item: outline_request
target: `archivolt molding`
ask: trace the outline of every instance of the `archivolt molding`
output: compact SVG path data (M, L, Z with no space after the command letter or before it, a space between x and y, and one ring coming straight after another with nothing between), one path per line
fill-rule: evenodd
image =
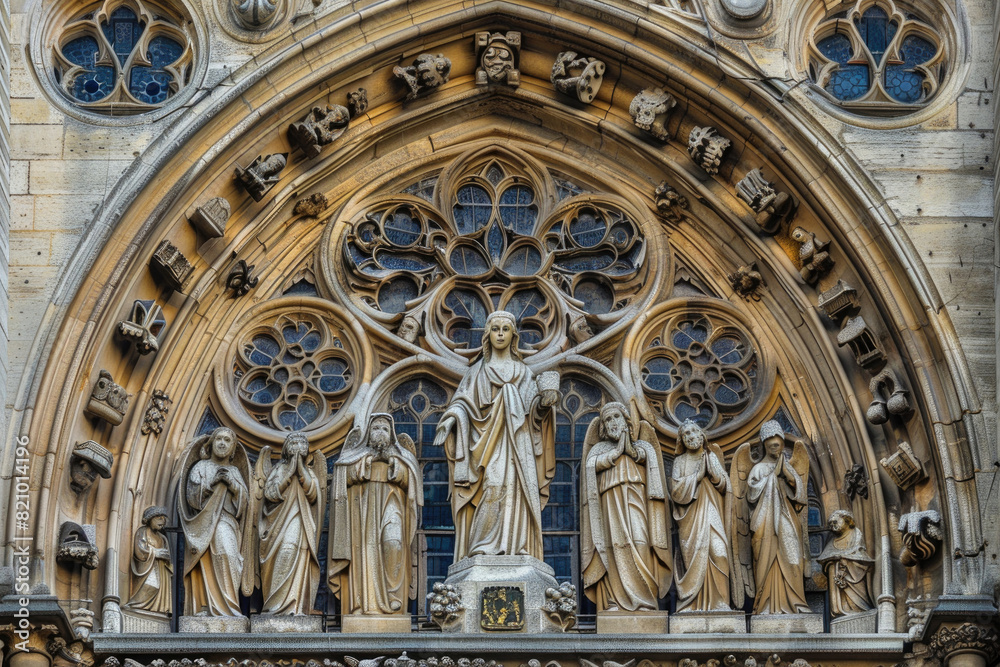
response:
M151 149L159 182L150 187L151 172L139 165L123 179L122 195L102 211L55 295L59 313L41 327L32 362L53 354L43 377L25 374L12 427L29 436L37 452L50 455L37 479L38 555L54 553L53 539L44 528L63 517L85 523L108 518L98 543L119 549L137 511L128 504L136 494L161 502L169 492L163 475L185 442L192 440L209 391L207 375L233 324L286 275L301 268L302 250L339 236L356 213L348 203L354 194L373 192L394 173L458 156L470 146L497 140L496 118L505 119L500 142L530 146L536 158L550 164L587 163L613 191L648 190L648 200L632 204L653 211L653 185L668 177L693 202L689 214L667 232L681 237L725 238L741 255L761 261L770 293L760 304L737 306L748 320L769 321L798 342L784 348L785 335L754 333L785 356L775 364L791 387L792 411L809 434L823 474L823 496L830 511L845 502L836 491L839 474L862 461L875 489L867 531L879 540L882 556L889 557L890 522L884 508L941 506L948 537L943 552L979 547L978 501L969 479L983 424L974 422L975 394L949 322L919 260L856 166L823 152L827 139L809 134L803 120L748 92L744 85L703 81L718 71L705 59L694 76L683 67L627 42L648 38L644 27L627 36L610 27L600 40L575 18L560 13L552 22L567 30L562 37L599 50L619 49L636 59L635 69L612 69L621 82L588 108L572 106L548 88L545 54L521 52L522 87L515 92L475 88L470 61L463 56L449 83L429 98L401 106L402 91L389 87L373 97L369 112L352 126L329 152L309 162L296 155L270 199L255 205L230 180L234 163L260 153L288 151L283 130L320 98L336 100L360 84L380 81L382 68L368 74L370 51L350 42L328 57L339 66L318 68L337 31L304 41L302 61L295 55L261 72L291 83L277 96L270 81L241 84L232 93L231 109L254 105L254 112L212 117L209 103ZM760 238L750 224L754 217L733 193L733 180L765 162L803 203L796 223L832 237L839 270L819 284L822 290L844 276L868 292L862 311L883 322L879 332L898 354L899 371L913 392L918 416L877 431L864 427L860 392L867 384L849 357L833 348L832 329L814 310L816 292L804 286L783 234ZM628 103L653 71L667 71L671 91L684 101L670 121L673 136L683 138L694 125L712 124L735 143L717 178L696 170L678 142L664 148L651 144L629 123ZM140 409L117 430L92 425L82 418L83 391L103 366L136 397L133 405L144 406L153 389L167 388L177 402L160 438L139 437ZM169 322L158 356L136 360L107 342L118 319L134 299L155 294L163 302ZM116 452L117 476L75 504L60 503L72 441L97 434ZM934 476L908 495L881 484L875 453L905 435L922 457L934 457ZM152 248L168 236L194 261L196 277L187 294L166 292L151 280L145 266ZM213 195L235 202L229 237L213 241L198 237L183 218ZM258 266L263 289L233 300L222 287L234 255ZM447 42L444 29L480 14L479 23L491 22L488 6L441 21L426 39L452 55L471 49L471 35ZM319 190L332 202L328 219L289 215L295 198ZM982 558L964 558L956 567L948 556L943 567L946 590L956 591L959 567L975 576ZM530 40L537 16L531 9L515 9L506 15ZM384 45L392 53L414 35L404 30ZM378 352L392 339L369 326ZM913 581L910 593L933 594L924 582ZM903 264L907 275L896 277L881 267ZM977 591L977 577L964 578L964 590ZM455 377L462 366L454 362L440 371ZM43 575L51 586L58 580L54 566ZM129 243L108 240L111 227ZM167 196L141 196L147 186ZM179 135L188 137L186 144L169 145ZM336 446L332 430L323 446ZM397 371L417 372L404 361ZM462 124L450 120L466 110ZM881 590L894 586L888 574Z

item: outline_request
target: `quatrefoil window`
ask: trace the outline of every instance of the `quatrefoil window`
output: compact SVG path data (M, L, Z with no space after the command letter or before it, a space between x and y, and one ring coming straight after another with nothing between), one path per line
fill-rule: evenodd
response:
M844 105L859 110L881 110L904 109L926 102L939 87L944 58L940 37L930 25L900 11L889 1L872 4L869 0L861 0L851 11L828 19L816 28L810 48L811 77L825 90Z
M158 108L179 92L188 82L193 56L193 51L182 19L139 0L108 0L102 7L71 22L64 28L55 51L55 76L60 87L75 103L84 108L114 115L134 114Z
M687 312L670 318L649 342L641 360L641 383L648 402L668 423L677 426L689 418L708 430L725 425L743 413L759 394L758 356L751 338L739 325L704 313Z
M237 394L243 407L260 423L275 429L289 431L311 430L321 426L339 411L352 386L354 373L353 365L340 340L323 319L307 313L295 315L280 315L271 325L257 327L244 337L234 364Z
M488 159L438 178L421 178L402 192L366 206L342 241L343 260L350 276L350 292L386 323L397 322L405 314L421 320L451 349L478 350L487 314L496 309L510 310L517 318L522 348L538 348L550 342L556 332L565 336L565 322L584 317L593 326L614 322L623 306L642 289L641 280L647 265L646 242L632 213L613 197L595 195L561 177L538 173L499 159Z

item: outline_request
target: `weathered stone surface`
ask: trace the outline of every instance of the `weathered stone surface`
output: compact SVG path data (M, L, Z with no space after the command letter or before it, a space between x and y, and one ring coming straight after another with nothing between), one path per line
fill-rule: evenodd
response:
M342 617L341 633L359 633L388 634L407 633L411 631L411 619L409 615L359 615L346 615Z
M821 614L775 614L771 615L750 615L750 632L754 634L777 634L800 633L819 634L823 632L823 618Z
M676 613L670 617L670 634L703 633L746 633L746 615L742 612L726 612L690 612Z
M323 617L318 615L284 615L260 614L251 616L250 623L250 633L261 633L312 632L323 632Z
M665 634L668 630L668 612L663 611L651 612L624 612L604 611L597 614L597 632L612 634Z
M204 634L208 633L221 634L246 633L250 631L250 620L245 617L232 617L218 616L214 617L204 616L181 616L178 620L178 631L184 633L195 633Z

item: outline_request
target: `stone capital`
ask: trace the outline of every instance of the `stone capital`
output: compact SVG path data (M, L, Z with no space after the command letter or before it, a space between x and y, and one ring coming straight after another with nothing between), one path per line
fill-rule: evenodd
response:
M959 625L949 625L940 627L931 638L929 645L932 651L943 661L947 662L956 655L972 653L983 656L986 660L986 664L992 664L996 659L1000 646L997 631L991 627L970 623L964 623Z

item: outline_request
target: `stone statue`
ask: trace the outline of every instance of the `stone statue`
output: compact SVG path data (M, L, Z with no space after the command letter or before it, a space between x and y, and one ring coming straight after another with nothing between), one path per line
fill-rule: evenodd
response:
M639 423L638 438L634 438L627 408L621 403L613 402L605 405L588 428L583 451L584 470L581 479L581 547L585 595L596 603L598 611L653 611L658 609L658 599L666 595L670 589L672 565L670 524L666 501L666 485L661 455L651 426L645 421Z
M172 588L173 574L171 554L166 536L162 532L167 522L167 512L163 507L151 506L144 511L142 517L142 526L136 531L131 565L132 581L132 594L125 606L129 608L170 615L172 611Z
M320 578L318 545L324 511L326 484L326 461L322 451L309 455L309 442L303 433L289 433L283 442L281 459L272 467L270 446L263 447L257 461L254 477L254 505L258 507L260 580L264 598L262 610L264 614L308 615L312 609Z
M393 67L393 74L404 81L411 90L406 99L411 100L423 93L448 83L452 62L442 54L433 54L425 53L417 56L412 65L407 67L397 66Z
M805 445L801 440L795 442L790 461L784 457L785 435L778 421L770 420L762 426L759 437L765 453L759 461L754 461L750 443L744 443L738 449L733 460L731 479L734 496L732 519L734 557L732 579L733 604L738 608L743 606L744 596L755 597L753 614L811 613L804 594L804 568L807 555L803 540L805 531L803 510L808 505L807 492L809 461Z
M717 444L707 442L701 426L688 419L679 428L679 439L683 447L674 460L671 473L670 495L673 502L673 518L677 524L681 555L683 559L684 573L677 576L677 612L730 611L730 567L729 526L730 482L724 466L724 455Z
M543 556L541 512L548 498L548 487L555 471L554 446L554 421L551 408L559 401L558 375L546 372L537 379L522 359L515 317L506 311L497 311L487 316L482 343L482 357L471 365L437 427L435 446L444 446L449 462L452 508L456 530L455 561L474 555L529 555L541 560Z
M182 458L182 482L179 486L178 501L180 520L187 546L185 557L185 616L241 616L239 593L249 596L253 591L256 577L254 528L247 482L250 475L250 465L246 453L231 428L219 427L210 433L199 437L189 445Z
M832 616L836 617L873 609L871 587L871 575L874 565L874 560L867 552L861 530L856 526L853 514L846 510L838 510L829 515L828 526L833 534L833 538L826 546L817 560L823 568L829 584L830 603Z
M408 343L416 344L422 331L421 321L416 316L410 315L405 315L400 324L397 331L397 335Z
M341 600L344 614L405 614L408 599L416 597L417 544L415 539L423 493L420 469L413 441L407 434L396 435L391 414L377 413L368 418L367 429L357 425L349 434L335 468L331 498L329 552L329 587Z

